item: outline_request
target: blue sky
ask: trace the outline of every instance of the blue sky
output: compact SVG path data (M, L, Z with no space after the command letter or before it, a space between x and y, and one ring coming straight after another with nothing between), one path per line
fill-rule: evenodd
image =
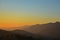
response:
M46 20L47 23L47 20L48 20L49 23L51 21L54 22L54 21L60 21L60 0L0 0L0 17L3 21L2 22L5 20L6 20L10 22L11 19L11 24L13 20L16 20L14 22L16 21L20 23L20 22L24 22L24 21L27 22L27 21L32 23L34 21L34 23L40 23L40 22L43 23ZM42 20L44 20L43 22L41 22ZM50 18L52 18L52 20ZM6 19L9 19L9 20ZM2 17L4 17L2 18ZM20 20L20 19L22 19ZM46 18L47 18L47 19ZM4 19L4 20L3 19ZM22 21L21 21L22 20ZM1 22L1 21L0 21ZM6 21L5 22L6 22ZM38 22L37 22L38 21ZM39 21L40 21L40 22Z
M60 0L2 0L1 3L1 5L4 7L1 7L5 10L11 10L18 11L31 12L35 12L36 13L37 11L39 15L41 11L43 14L41 15L48 15L49 17L49 14L52 15L50 14L59 16L60 14ZM33 14L34 14L35 13L33 13Z

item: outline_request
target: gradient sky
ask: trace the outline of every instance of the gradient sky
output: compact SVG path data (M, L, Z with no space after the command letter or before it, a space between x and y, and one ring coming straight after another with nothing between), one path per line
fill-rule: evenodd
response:
M42 24L50 22L60 21L60 0L0 0L0 26L4 26L8 27L17 26L29 25L34 24Z

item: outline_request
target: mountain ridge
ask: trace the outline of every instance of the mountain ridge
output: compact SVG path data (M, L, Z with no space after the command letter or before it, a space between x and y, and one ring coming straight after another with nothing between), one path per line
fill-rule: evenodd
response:
M24 30L32 33L42 35L47 36L45 35L52 37L60 37L60 22L56 21L58 22L53 23L41 24L43 25L40 24L32 25L29 27L25 29Z

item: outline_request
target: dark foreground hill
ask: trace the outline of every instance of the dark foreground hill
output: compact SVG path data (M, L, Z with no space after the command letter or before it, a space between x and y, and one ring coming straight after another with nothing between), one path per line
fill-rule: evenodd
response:
M60 40L60 22L55 22L57 23L51 23L45 24L39 25L41 24L33 25L31 26L24 31L25 30L14 30L12 31L0 30L0 40Z
M0 40L17 40L15 35L12 33L4 30L0 30Z
M21 30L10 31L0 30L0 40L59 40L59 38L54 38L45 36L41 36L35 35L25 31Z

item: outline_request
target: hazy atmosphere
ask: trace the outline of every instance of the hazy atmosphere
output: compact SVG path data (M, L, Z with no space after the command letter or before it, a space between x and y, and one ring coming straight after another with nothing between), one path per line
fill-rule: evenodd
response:
M10 27L15 26L13 27L26 25L39 24L43 24L47 23L52 22L60 21L60 0L0 0L0 26L6 27Z
M60 40L60 0L0 0L0 40Z

